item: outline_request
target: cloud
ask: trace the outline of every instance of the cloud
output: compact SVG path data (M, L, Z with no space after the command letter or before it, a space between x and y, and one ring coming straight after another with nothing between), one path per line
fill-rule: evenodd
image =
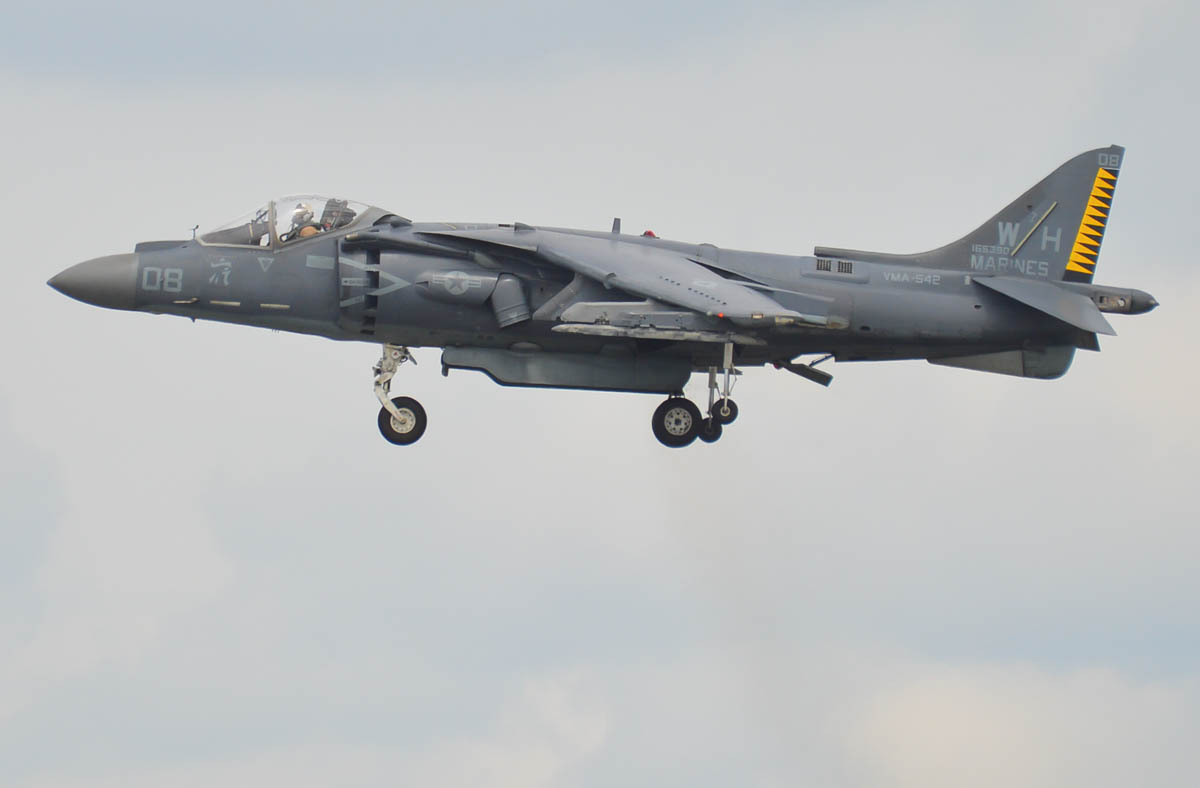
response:
M306 80L303 102L271 80L211 79L194 47L168 62L155 47L179 47L181 34L149 42L85 80L77 63L122 57L118 42L172 25L98 34L37 78L39 60L0 87L12 114L0 206L12 229L0 313L5 356L0 447L4 632L0 636L0 778L27 785L249 782L374 783L403 774L421 782L543 784L871 784L1136 781L1128 763L1167 783L1194 773L1196 506L1189 493L1199 445L1189 306L1200 292L1183 239L1199 204L1184 157L1195 108L1178 97L1196 11L1180 4L1131 9L1065 4L970 11L954 5L748 14L726 35L728 11L713 10L680 33L665 17L608 50L602 39L627 20L557 16L522 36L588 26L578 51L513 64L448 21L400 59L438 48L427 80L387 59L345 81ZM1113 321L1121 333L1055 383L1014 380L916 364L838 365L829 391L774 370L748 370L735 391L743 413L718 446L668 453L649 436L650 397L503 389L470 372L439 376L436 349L421 350L395 386L427 404L431 431L412 452L385 445L376 434L369 373L376 347L87 308L47 289L44 280L72 262L227 219L276 193L318 189L376 202L416 219L493 220L607 228L613 215L671 237L802 255L817 243L906 251L937 245L973 226L1070 154L1109 141L1130 146L1099 278L1152 291L1164 304L1151 316ZM208 38L238 75L281 50L234 49ZM377 25L354 45L367 58L374 35L422 39L421 28ZM158 80L112 79L156 62ZM260 68L292 72L292 52ZM521 22L489 14L501 33Z
M607 725L604 713L589 696L585 676L562 674L525 682L507 698L497 718L478 734L452 735L425 750L407 751L402 747L358 745L336 735L298 747L259 751L245 757L184 764L163 768L125 769L110 775L75 776L67 769L58 774L16 783L24 788L53 785L59 788L103 788L107 786L198 786L247 781L264 784L368 786L388 782L458 786L496 785L530 787L559 785L563 776L587 761L603 746Z
M904 681L869 700L861 720L855 752L866 766L864 784L900 786L953 786L968 783L979 786L1028 786L1161 784L1196 769L1200 760L1188 744L1200 733L1200 688L1194 676L1176 681L1143 682L1107 669L1087 669L1060 674L1025 665L946 666L929 664Z

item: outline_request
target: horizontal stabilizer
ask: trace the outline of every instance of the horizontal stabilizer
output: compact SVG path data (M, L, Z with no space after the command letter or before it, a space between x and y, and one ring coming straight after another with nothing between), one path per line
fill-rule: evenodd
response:
M1002 277L974 277L974 282L1087 332L1111 335L1117 334L1092 300L1081 293L1069 291L1050 282Z

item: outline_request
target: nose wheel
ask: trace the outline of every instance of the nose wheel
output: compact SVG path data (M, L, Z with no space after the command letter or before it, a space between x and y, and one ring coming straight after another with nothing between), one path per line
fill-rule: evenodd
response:
M409 397L397 397L390 401L392 408L381 408L378 417L379 429L384 438L394 445L408 445L414 443L423 435L427 425L427 417L424 409L417 400Z
M375 367L375 393L382 406L378 415L378 428L386 440L395 445L408 445L416 442L424 434L427 424L427 416L424 409L418 401L410 397L389 398L391 381L400 365L409 361L417 363L406 346L384 345L381 359Z

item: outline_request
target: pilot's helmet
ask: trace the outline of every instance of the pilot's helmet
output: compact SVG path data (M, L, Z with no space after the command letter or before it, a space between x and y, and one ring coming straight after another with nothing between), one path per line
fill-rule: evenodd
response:
M299 226L311 222L313 218L313 211L311 206L305 203L298 203L292 214L292 222L293 226Z

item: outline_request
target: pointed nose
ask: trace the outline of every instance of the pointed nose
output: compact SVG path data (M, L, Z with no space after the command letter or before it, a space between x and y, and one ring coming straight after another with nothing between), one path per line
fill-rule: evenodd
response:
M1146 292L1134 289L1131 293L1131 305L1130 312L1134 314L1140 314L1151 311L1160 304L1153 296Z
M131 310L134 306L138 259L137 253L126 253L91 259L66 269L49 280L47 284L65 295L90 304L107 308Z

